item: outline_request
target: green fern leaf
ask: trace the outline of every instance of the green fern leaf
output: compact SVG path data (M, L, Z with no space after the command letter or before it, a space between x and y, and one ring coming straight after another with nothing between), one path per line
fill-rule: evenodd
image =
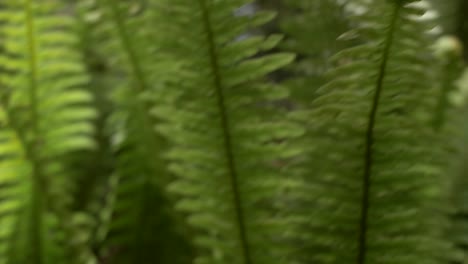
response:
M93 98L81 88L87 83L88 79L78 53L73 49L77 39L66 31L72 26L72 21L67 17L58 15L62 7L59 2L49 1L40 3L30 0L23 1L7 1L0 13L0 18L3 24L2 35L5 39L3 44L5 51L1 58L1 62L6 71L2 72L1 81L6 88L5 103L11 126L18 135L25 150L24 162L28 163L31 168L27 181L31 183L31 187L21 199L26 201L16 226L15 235L9 254L9 263L38 263L42 264L62 262L72 250L73 246L66 241L75 232L74 227L68 221L72 214L68 211L71 183L67 177L64 161L67 154L80 149L93 147L93 142L90 136L94 131L90 120L95 117L95 112L88 106ZM60 246L61 241L68 247Z
M9 122L7 114L3 108L0 111L0 121L1 125L0 134L0 185L1 194L0 211L0 263L6 263L8 253L11 246L8 242L12 239L18 218L18 211L23 207L24 201L20 198L26 196L25 192L29 187L27 176L30 172L30 166L26 161L24 148L21 141L16 133L9 126Z
M330 74L331 81L318 90L318 97L313 103L310 118L310 137L312 148L309 157L309 166L314 171L303 198L314 217L303 223L311 229L310 235L304 236L306 261L321 263L439 263L447 260L450 250L449 243L443 239L447 221L442 201L447 197L444 175L444 164L451 156L444 146L443 137L434 131L430 124L436 110L438 91L430 81L434 69L427 66L435 63L429 48L433 40L429 32L432 25L426 18L421 1L358 0L353 2L353 19L358 27L352 32L365 42L361 45L346 49L335 55L334 60L336 67Z
M288 263L289 246L283 241L282 220L275 214L279 196L286 180L279 164L301 151L289 148L288 139L299 134L301 130L286 122L280 121L281 113L273 102L284 100L288 95L283 89L266 82L264 76L293 61L294 55L283 53L261 56L255 54L273 47L280 40L276 37L248 36L249 31L271 20L274 16L267 11L245 16L235 16L236 10L251 1L236 0L226 1L204 0L190 1L184 0L156 1L156 23L159 32L164 32L157 44L161 53L168 57L161 62L169 68L178 67L177 71L164 71L160 75L168 88L159 94L159 103L154 110L155 115L167 121L157 127L174 144L166 156L171 162L168 168L179 178L168 187L170 191L181 196L176 208L187 213L187 222L196 229L194 243L201 249L195 263Z
M150 94L158 92L157 69L157 61L151 46L156 32L150 28L152 12L146 9L143 0L127 3L112 0L84 1L81 8L85 10L85 15L98 14L99 19L90 22L94 24L91 34L96 35L95 42L98 51L106 58L110 58L109 63L112 74L120 77L113 82L115 86L110 97L117 110L112 113L109 122L113 135L113 146L116 156L116 174L119 178L114 200L114 216L110 223L107 241L107 248L112 254L112 261L119 263L141 263L151 259L155 262L190 263L190 247L179 229L179 221L170 206L170 202L163 190L168 181L169 176L161 157L166 145L165 141L153 126L159 121L149 114L154 102L143 99Z

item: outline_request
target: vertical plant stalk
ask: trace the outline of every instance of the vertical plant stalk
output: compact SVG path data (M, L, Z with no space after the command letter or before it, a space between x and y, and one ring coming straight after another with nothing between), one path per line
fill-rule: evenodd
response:
M130 33L125 23L125 19L122 8L119 5L120 1L110 0L104 0L104 2L109 9L111 18L116 28L119 40L131 68L131 73L136 85L134 86L135 92L131 92L129 100L131 101L132 109L138 113L134 117L141 126L142 137L140 142L145 142L149 146L153 146L157 148L162 149L163 138L154 130L154 124L158 122L149 114L152 107L147 101L140 102L140 95L145 92L149 91L151 87L148 80L141 62L139 58ZM152 178L158 176L164 179L165 170L153 170L157 171L161 174L156 175L145 173L139 194L139 207L135 227L138 229L134 231L132 250L132 258L135 263L139 263L145 261L141 254L141 250L138 246L142 237L145 232L144 227L148 225L149 220L146 216L147 212L154 210L153 205L149 199L152 190L150 187L153 183ZM152 160L153 169L154 168L162 165L160 160ZM155 158L160 159L160 157Z
M364 170L362 188L360 221L359 226L358 249L357 264L366 264L366 256L368 243L367 239L368 231L368 218L370 203L370 196L371 180L373 160L374 131L377 113L379 107L381 94L383 89L383 84L388 64L388 58L393 43L394 33L396 26L396 22L402 7L400 3L396 3L392 14L388 31L383 49L382 60L380 65L376 84L376 88L371 108L368 119L368 125L366 133L364 161Z
M127 54L127 56L137 83L136 89L140 92L147 90L147 81L145 75L139 62L138 57L130 39L128 32L124 23L124 19L122 16L122 11L119 6L119 1L108 0L104 0L107 6L110 8L112 17L114 21L116 28L119 33L120 40L123 47Z
M31 227L32 237L31 244L32 255L30 258L37 264L46 264L45 257L43 254L45 245L43 244L42 237L44 233L43 226L43 213L46 207L43 197L44 189L44 181L42 173L42 166L39 152L41 143L40 136L40 128L38 108L38 97L37 93L38 85L38 72L36 31L34 19L33 0L24 0L24 9L26 21L25 25L28 57L28 69L29 71L27 75L29 79L29 102L30 106L32 138L27 147L28 151L28 155L31 161L33 183L31 199L31 208L32 212Z
M233 152L232 138L230 132L230 126L229 117L226 109L226 105L223 90L223 85L218 58L218 53L214 37L214 33L211 24L210 11L205 0L198 0L201 11L205 33L206 33L210 64L214 80L213 79L217 100L218 108L220 112L221 121L221 125L223 136L225 155L227 161L229 177L230 179L234 205L238 229L242 252L242 257L245 264L253 264L248 243L248 237L244 218L244 214L242 206L242 202L239 189L238 174L235 163L235 158Z

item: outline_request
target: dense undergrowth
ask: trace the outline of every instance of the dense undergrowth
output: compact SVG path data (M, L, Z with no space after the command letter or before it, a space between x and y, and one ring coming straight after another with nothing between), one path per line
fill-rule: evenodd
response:
M463 42L463 18L451 19L451 12L459 11L455 0L442 7L423 0L283 0L265 1L233 0L87 0L71 1L49 0L5 0L0 7L0 264L128 264L132 263L187 264L344 264L405 264L468 263L468 178L466 167L468 74L464 69L462 42L450 34L457 34Z

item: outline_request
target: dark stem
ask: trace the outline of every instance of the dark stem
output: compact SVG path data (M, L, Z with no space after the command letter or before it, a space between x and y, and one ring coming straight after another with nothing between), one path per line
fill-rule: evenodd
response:
M359 227L358 250L357 263L362 264L366 263L367 244L368 220L371 180L373 160L374 129L381 95L383 88L383 84L386 73L389 55L393 42L395 27L399 12L401 8L401 4L397 3L394 8L383 50L382 59L379 69L376 85L376 89L372 103L371 110L369 114L367 132L366 130L364 165L364 171L362 189L361 212Z
M32 254L31 259L37 264L41 264L45 263L45 255L43 254L44 246L42 242L43 228L43 213L45 209L45 200L43 196L46 191L44 188L44 181L42 173L42 161L39 152L41 143L38 104L38 97L37 93L38 87L38 79L37 48L36 30L34 20L33 5L32 1L26 1L24 8L26 20L25 26L27 42L28 61L29 93L29 100L31 116L31 126L33 137L31 141L26 143L27 156L31 160L32 170L31 174L33 179L32 187L31 206L32 213L31 226L31 246Z
M215 86L218 105L221 117L221 125L223 134L225 154L228 164L228 168L233 196L234 203L236 214L243 257L245 264L251 264L252 262L248 244L248 239L244 219L244 213L241 205L242 203L239 190L238 176L235 164L235 161L232 149L232 141L230 133L230 126L224 97L222 79L219 67L217 48L215 43L214 34L211 24L211 20L209 10L205 1L206 0L198 0L202 13L202 17L207 38L211 68L214 78L214 86Z

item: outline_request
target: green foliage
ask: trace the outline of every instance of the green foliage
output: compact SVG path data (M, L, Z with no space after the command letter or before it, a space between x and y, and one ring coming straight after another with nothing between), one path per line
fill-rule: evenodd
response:
M9 122L7 114L3 108L1 110L1 119L2 127L0 131L1 139L1 155L2 159L0 163L1 173L0 182L2 197L2 201L0 204L1 216L1 230L0 255L1 263L5 263L8 253L10 245L8 242L11 237L14 236L14 232L18 218L17 212L22 208L22 196L27 195L27 189L32 187L27 183L30 167L26 160L24 148L17 134L9 126Z
M437 104L439 88L431 84L431 68L426 66L435 63L429 48L433 38L428 34L430 23L420 17L425 11L413 1L400 2L399 1L354 1L360 12L355 13L352 18L356 26L351 34L358 36L365 43L339 52L333 59L337 66L329 75L330 81L318 90L318 98L314 100L309 118L311 130L309 138L314 147L310 150L308 166L314 173L311 177L307 194L304 198L315 218L304 223L311 230L304 243L309 244L308 251L312 253L308 262L332 263L441 263L450 256L449 243L442 238L447 224L444 210L447 194L444 165L454 156L443 147L445 136L437 133L429 126L435 113L442 110Z
M60 263L73 252L86 259L86 253L75 252L80 246L74 244L70 238L74 236L77 226L71 223L74 212L70 212L69 207L72 198L69 194L73 183L67 178L70 172L66 166L67 155L77 150L94 147L90 135L94 132L90 120L96 116L94 109L90 108L91 95L82 89L88 81L88 76L81 62L80 54L74 47L78 37L67 32L73 22L71 17L59 15L61 8L58 2L51 1L39 5L33 1L9 1L2 6L0 15L2 23L1 34L4 39L1 60L3 70L0 78L3 86L2 100L4 107L3 115L5 136L12 137L17 140L5 141L12 156L6 155L2 162L8 167L16 158L17 168L16 182L21 183L23 191L16 194L22 203L16 212L17 222L13 224L11 237L6 252L9 263ZM85 259L77 259L79 263Z
M105 264L116 263L227 264L333 264L352 263L361 264L466 263L468 243L468 210L466 166L466 128L461 125L466 115L466 77L455 83L463 69L461 45L455 37L439 37L441 27L453 34L452 21L439 19L426 0L258 0L90 0L70 1L48 0L6 0L0 3L0 224L0 264Z
M182 196L175 208L188 213L188 222L198 231L193 240L201 251L194 263L287 263L287 245L281 244L281 226L285 224L284 220L275 216L277 196L282 192L286 178L279 163L297 155L299 151L288 146L288 139L302 132L281 119L282 115L274 102L284 99L287 93L283 88L269 83L263 76L291 62L294 56L286 53L254 56L261 51L267 51L277 45L281 38L276 35L238 37L250 29L263 24L273 18L270 12L262 12L249 16L233 16L233 10L249 2L240 0L227 2L206 0L189 1L183 0L172 1L161 1L157 7L158 29L165 33L161 45L161 52L177 65L177 73L169 72L165 93L166 103L155 106L154 113L167 121L158 127L173 144L167 155L171 162L168 167L179 179L169 185L169 190Z
M463 127L463 137L465 140L462 144L457 146L461 149L462 157L459 163L455 175L453 185L453 192L452 199L454 207L454 211L452 215L453 224L449 234L459 249L461 249L461 253L458 255L455 263L460 263L465 264L468 260L468 194L465 190L468 188L467 165L467 152L466 141L468 130L467 123L463 122L462 129ZM462 76L457 82L457 90L451 94L452 101L456 103L457 105L462 106L458 111L462 112L466 117L467 106L461 102L466 101L468 88L468 72L465 70Z
M315 1L287 0L281 6L277 7L280 14L278 21L280 30L286 34L286 40L281 46L282 49L298 54L298 60L288 68L287 74L292 77L287 81L294 99L301 103L308 104L316 97L316 89L321 86L326 82L325 74L333 66L330 62L330 57L340 50L353 44L351 42L337 41L337 38L350 28L346 10L346 1L327 0Z
M89 23L89 32L91 40L95 42L96 51L102 58L106 58L105 64L110 67L111 85L115 86L107 96L113 106L113 111L110 115L108 124L115 160L115 173L118 180L113 208L116 220L110 223L105 255L113 254L110 258L116 263L142 263L148 259L159 262L188 263L187 257L191 249L178 230L172 228L178 217L169 210L170 203L163 189L169 178L161 157L166 144L164 139L155 131L154 126L158 121L149 114L153 102L145 98L158 89L156 76L158 64L154 56L156 51L151 49L151 45L154 41L156 31L150 30L151 13L143 10L143 2L122 3L111 0L99 0L80 2L85 22ZM184 252L177 257L178 252Z

